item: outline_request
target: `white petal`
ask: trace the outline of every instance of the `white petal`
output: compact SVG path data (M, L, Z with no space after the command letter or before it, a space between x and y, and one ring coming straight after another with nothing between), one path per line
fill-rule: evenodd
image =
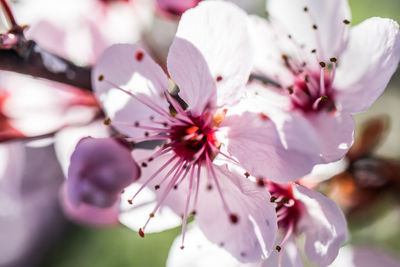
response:
M350 20L350 11L347 0L269 0L267 4L267 8L272 20L277 26L281 27L286 36L290 34L295 41L300 45L305 45L305 50L308 54L313 49L317 49L317 54L319 57L319 61L329 61L330 58L338 56L346 40L346 30L348 26L342 21L346 20ZM313 29L313 25L317 25L317 29ZM307 12L305 12L304 8L307 8Z
M335 89L338 89L337 96L337 101L342 109L347 112L354 113L365 111L383 92L396 69L400 58L400 41L399 28L398 23L390 19L374 18L370 18L352 29L351 32L348 46L339 60L337 72L334 82Z
M334 201L324 196L320 193L306 188L300 185L294 184L293 189L294 197L300 201L305 205L305 213L300 221L298 222L297 229L299 233L304 232L306 237L305 248L305 252L309 260L319 265L326 266L333 262L333 260L337 257L340 246L347 241L348 236L346 219L341 211Z
M244 174L244 170L231 165L224 165L220 166L214 165L217 178L220 185L223 196L231 212L237 215L238 219L238 223L232 223L222 202L216 185L214 183L212 190L206 190L207 180L212 178L207 176L204 170L201 182L198 204L196 208L196 221L208 239L213 242L221 245L235 257L243 262L251 262L258 261L268 256L273 249L275 237L277 232L277 223L276 219L275 208L270 201L270 196L264 187L260 187L255 183L245 178Z
M236 101L240 95L240 91L249 78L252 60L250 45L247 29L247 17L245 13L233 4L220 1L206 1L201 3L195 8L184 13L180 21L175 40L171 47L168 59L168 69L172 78L180 88L182 98L189 104L194 114L199 115L207 104L225 105Z
M151 109L158 105L162 110L168 110L168 103L164 97L164 93L168 85L167 77L163 71L142 48L134 45L119 44L112 46L105 51L97 63L93 71L92 78L95 93L109 117L117 122L129 123L133 125L137 122L144 124L152 123L150 117L156 118L161 117ZM143 137L145 130L140 129L130 126L126 126L115 124L114 126L123 133L136 137ZM150 108L128 94L117 89L113 84L122 88L142 99L152 107Z
M231 267L259 267L259 263L250 263L246 264L240 262L225 250L216 244L210 242L196 225L191 225L190 229L186 233L186 238L187 242L184 249L180 249L182 240L182 236L177 237L171 247L166 266L169 267L220 267L224 266Z

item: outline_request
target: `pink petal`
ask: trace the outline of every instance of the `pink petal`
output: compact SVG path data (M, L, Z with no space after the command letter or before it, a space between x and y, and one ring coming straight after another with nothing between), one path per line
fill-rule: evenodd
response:
M364 247L353 247L347 246L340 249L339 254L335 261L329 267L340 267L344 266L349 267L374 267L378 266L391 267L400 267L400 261L395 259L384 253L376 249Z
M304 45L304 51L310 54L312 49L317 49L318 61L328 61L333 57L338 57L342 48L345 43L347 35L347 25L342 21L351 19L350 9L346 0L269 0L267 4L267 9L271 17L271 21L279 27L286 36L290 34L298 45ZM318 29L312 28L314 24Z
M271 204L269 194L264 187L260 187L255 183L245 178L243 170L233 166L224 165L220 166L214 165L218 181L222 190L223 196L231 212L237 215L238 220L235 224L229 219L229 215L223 205L216 186L214 185L212 190L205 190L207 186L207 180L206 171L202 172L203 174L200 186L199 200L196 210L196 221L207 238L214 243L219 244L239 260L243 262L251 262L258 261L268 256L273 249L275 237L277 230L277 224L274 205Z
M300 185L294 184L293 189L294 197L300 201L305 205L305 213L297 226L299 233L304 232L306 237L305 246L305 253L309 260L319 265L326 266L333 262L336 257L337 257L340 246L347 241L348 236L346 219L341 211L334 201L324 196L320 193L306 188Z
M250 45L247 29L247 17L244 12L232 4L220 1L202 2L195 8L188 11L182 16L175 39L171 47L168 57L168 69L171 77L181 89L180 95L188 104L194 114L199 115L204 109L207 104L217 104L218 106L235 102L240 95L240 91L249 78L252 60Z
M242 263L240 262L220 246L209 241L195 223L186 233L186 238L188 242L184 249L180 249L181 246L182 236L177 237L171 247L168 257L166 266L169 267L211 267L220 267L224 266L231 267L259 267L260 265L258 262L254 263Z
M143 49L135 45L120 44L112 46L106 50L97 63L93 71L92 78L94 86L94 90L104 109L108 116L117 123L114 126L120 131L132 137L143 137L146 130L133 127L136 122L146 125L150 124L152 118L156 120L161 120L159 115L152 108L158 106L165 110L168 110L168 104L164 96L168 83L167 77L163 71L151 58ZM117 89L113 84L122 88L143 99L146 103L150 103L151 108L143 104L128 94ZM130 126L120 125L119 122L130 124Z
M269 257L265 260L264 261L262 265L259 266L264 267L275 267L279 266L279 257L282 257L282 266L280 267L303 267L303 264L301 254L297 247L297 245L294 239L290 238L280 252L276 250L273 251Z
M390 19L376 18L370 18L352 29L350 34L348 46L339 60L339 65L334 83L334 87L338 89L337 100L345 112L355 113L365 111L383 92L396 69L400 58L400 44L399 25L394 21Z
M102 226L113 225L118 224L118 204L115 205L109 208L104 209L89 205L85 204L82 204L77 207L72 203L68 196L66 186L63 186L60 191L60 199L62 208L67 217L72 220L76 222L88 225L98 226Z
M318 152L320 151L314 131L309 124L302 116L295 113L289 115L285 113L265 108L270 113L257 113L245 112L241 114L231 114L228 112L227 116L220 127L226 127L227 135L226 148L230 155L237 158L243 168L256 177L263 177L278 182L282 182L293 181L310 172L314 165L318 164L319 160ZM261 106L254 102L254 105Z
M308 117L317 134L320 141L321 146L321 150L322 163L329 163L341 159L347 152L351 146L353 142L354 128L354 122L350 114L340 114L339 112L333 113L324 112L320 112L315 114L312 114Z

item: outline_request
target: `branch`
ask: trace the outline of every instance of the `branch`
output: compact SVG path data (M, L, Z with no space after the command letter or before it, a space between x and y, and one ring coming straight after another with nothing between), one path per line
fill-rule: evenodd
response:
M18 35L19 41L12 49L6 49L0 50L0 69L19 73L47 79L77 87L87 91L92 91L91 78L91 68L78 66L69 61L48 52L40 48L38 44L31 40L27 41L22 35Z

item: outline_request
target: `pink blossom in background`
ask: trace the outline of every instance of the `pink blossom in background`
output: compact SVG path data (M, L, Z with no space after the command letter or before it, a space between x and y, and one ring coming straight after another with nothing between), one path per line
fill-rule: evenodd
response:
M96 100L91 93L84 92L73 87L52 82L40 81L27 77L21 75L4 72L0 72L0 140L6 140L19 137L45 135L56 131L69 125L75 125L84 124L90 121L100 111Z
M34 266L52 242L58 237L65 222L58 209L58 189L63 180L61 169L57 163L54 152L50 146L44 147L32 147L33 143L12 142L0 145L0 266ZM47 163L43 169L43 162Z
M321 163L336 161L346 153L353 141L354 124L351 114L364 111L381 95L398 65L400 54L399 25L391 19L371 18L354 27L350 27L351 16L347 1L311 0L269 0L267 6L270 17L270 22L258 17L252 17L250 25L255 53L254 74L268 78L277 85L265 85L255 82L250 85L248 94L258 99L260 105L275 105L295 117L302 116L306 119L302 121L312 130L307 134L313 136L319 145L317 153L321 155Z
M170 207L178 214L183 214L183 234L188 215L194 211L200 226L211 241L224 243L225 248L242 261L256 260L268 255L272 248L276 225L273 212L261 212L256 208L268 203L268 194L264 188L251 188L251 183L245 180L248 173L257 172L277 181L286 181L307 173L318 160L318 156L308 152L315 150L314 143L307 135L301 136L301 143L297 136L279 135L275 125L265 114L247 112L244 105L237 105L244 91L251 69L251 50L247 30L247 15L230 3L209 1L201 3L195 8L184 13L180 21L176 37L168 54L168 73L180 89L180 95L189 107L185 111L167 91L168 78L144 50L137 46L127 45L114 45L103 54L92 73L95 91L103 107L110 119L109 123L121 132L130 137L126 140L137 142L160 139L164 144L145 158L136 157L141 161L143 174L140 180L144 187L149 186L157 193L158 203L139 232L143 237L149 221L155 216L159 207L171 198L177 198ZM203 195L208 187L216 199L207 212L200 212L202 201L207 202ZM296 123L287 123L287 117L274 110L274 117L279 119L279 128L295 127ZM236 197L243 200L241 205L230 204ZM187 188L182 197L176 193L182 187ZM234 169L238 161L243 168L240 172ZM139 191L128 200L134 204ZM218 215L219 223L209 223ZM227 160L228 164L218 163L220 158ZM231 235L244 237L232 240ZM225 31L232 27L236 31ZM222 227L227 224L232 227Z
M26 24L30 26L26 32L27 37L36 41L46 50L71 60L79 64L86 65L93 64L106 47L114 43L121 42L135 42L140 40L143 31L150 25L152 18L153 5L152 1L147 0L115 1L91 0L84 1L76 0L53 1L51 0L36 0L34 1L24 0L15 4L15 11L18 15L20 24Z
M158 7L161 13L164 14L171 16L180 16L187 10L196 6L201 0L156 0L157 4Z

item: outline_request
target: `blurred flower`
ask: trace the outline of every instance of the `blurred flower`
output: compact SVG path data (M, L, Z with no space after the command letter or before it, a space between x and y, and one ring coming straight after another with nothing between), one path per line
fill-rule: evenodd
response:
M143 186L154 186L158 196L158 204L150 214L149 219L139 233L143 236L148 223L172 191L185 182L188 187L185 199L175 202L171 208L178 210L177 214L184 214L183 233L189 212L199 209L193 203L192 194L201 195L207 187L216 191L220 204L211 205L215 210L202 213L198 212L199 223L208 237L215 242L223 242L229 251L242 260L254 260L267 255L271 247L276 226L273 213L262 213L252 208L264 205L268 195L262 187L255 190L262 196L252 198L253 205L232 205L227 199L243 197L243 203L250 203L251 196L244 188L250 187L244 178L255 172L260 173L277 181L286 181L308 173L318 159L318 155L310 153L315 151L314 142L308 135L295 136L279 135L275 125L266 114L246 112L247 104L237 105L249 77L251 65L250 45L247 38L247 16L233 4L211 1L200 3L197 7L186 12L182 17L168 57L168 69L171 79L179 86L180 103L167 92L168 80L161 68L155 64L147 53L137 46L116 45L106 50L94 69L93 80L96 93L110 119L105 121L131 138L126 139L135 142L154 140L165 141L164 145L146 158L141 158L143 170ZM277 109L273 115L279 123L280 128L297 127L296 122L287 123L287 117L280 115ZM232 171L233 166L217 163L217 157L235 163L239 162L247 171ZM224 216L218 223L200 223L215 219L217 215ZM246 237L240 242L231 239L233 235ZM263 244L259 243L258 229L266 229L261 231ZM220 227L230 222L237 227ZM128 201L132 203L139 191ZM225 31L233 27L236 31ZM264 164L267 159L272 164ZM248 219L249 213L254 219Z
M400 172L400 163L398 159L394 159L382 157L375 155L375 150L383 141L389 130L389 121L387 116L378 116L368 119L361 128L360 132L356 137L353 145L344 159L347 163L347 167L343 170L336 172L326 184L326 190L329 196L336 200L345 211L349 213L356 212L362 209L367 208L385 193L392 193L397 197L400 184L399 174Z
M346 153L352 143L354 125L351 114L364 111L381 95L398 65L400 54L400 38L398 25L394 20L373 17L350 29L350 11L346 0L334 1L294 0L269 0L268 7L270 22L258 17L251 17L252 38L255 51L254 78L267 78L270 84L265 86L255 82L250 86L249 94L259 99L259 103L278 106L294 116L302 116L306 119L302 121L312 130L306 135L312 135L318 144L322 163L336 161Z
M201 0L156 0L159 10L164 14L171 16L180 16L188 9L195 7Z
M188 230L187 235L192 241L192 245L181 252L179 249L181 236L176 238L170 250L166 266L169 267L184 267L188 266L195 267L218 267L222 266L237 267L274 267L278 266L276 258L275 264L271 264L271 258L265 261L243 264L233 257L222 248L215 244L209 242L196 225L192 225L192 227ZM378 266L391 267L396 267L400 266L400 262L381 252L375 249L370 248L346 246L340 249L339 255L333 263L328 266L335 267L374 267ZM284 258L282 267L290 267L292 266L299 267L303 266L300 258L296 265ZM292 252L286 254L284 257L297 250L295 247L289 247L289 243L287 249Z
M49 246L58 236L64 225L64 220L59 212L57 199L59 187L63 181L62 172L55 158L54 152L51 147L29 147L19 141L0 145L0 266L34 266ZM45 168L42 167L45 162Z
M98 112L98 105L96 100L92 94L82 91L72 87L52 82L39 81L17 74L0 72L0 141L27 136L38 136L52 133L68 125L83 124L91 120Z
M36 41L46 50L83 65L93 64L105 48L114 43L137 42L140 38L142 33L150 24L152 17L153 6L152 1L146 0L122 0L118 1L88 0L84 1L76 0L61 1L43 0L31 1L25 0L15 4L15 12L18 16L20 23L27 24L31 26L26 33L27 37Z

